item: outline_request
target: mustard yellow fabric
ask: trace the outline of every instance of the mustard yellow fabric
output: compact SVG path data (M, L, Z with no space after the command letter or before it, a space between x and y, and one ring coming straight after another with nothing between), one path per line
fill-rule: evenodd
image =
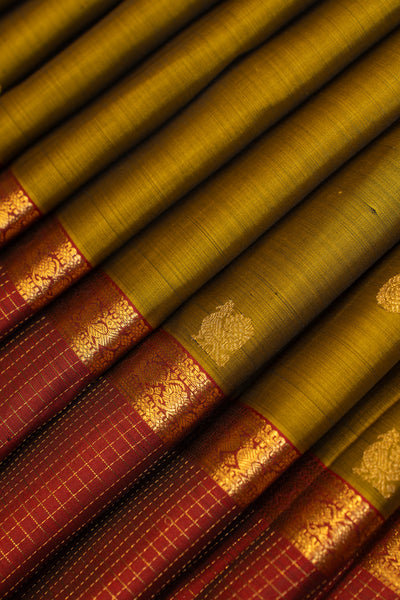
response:
M279 69L283 98L276 96L270 82L274 73L268 73L270 67L275 73L278 87L277 61L265 62L265 54L271 49L268 43L222 77L173 121L62 207L58 214L60 221L76 244L92 264L97 264L148 222L182 196L274 122L278 117L311 89L305 79L294 79L292 92L287 96L287 80L283 70ZM395 33L375 49L343 76L343 83L338 82L336 106L328 99L324 111L345 110L346 104L351 114L353 140L347 131L336 128L332 143L340 145L343 138L352 140L354 150L361 148L357 144L359 130L367 132L365 142L369 141L369 135L388 125L398 116L400 55L398 51L400 34ZM54 160L50 163L50 154L31 153L30 160L35 156L35 171L31 173L30 190L35 185L34 197L41 195L45 186L49 195L55 193L45 210L54 202L55 196L65 193L70 183L61 177L63 158L61 149L57 149L54 141ZM28 164L21 158L16 173L29 174ZM68 153L68 160L75 160L78 168L79 156ZM282 50L291 46L279 46L279 35L274 41ZM289 66L293 58L284 50ZM263 88L260 72L266 75ZM92 228L85 227L86 219L91 222ZM319 48L315 58L322 60ZM381 110L375 110L377 101ZM314 45L310 50L314 56ZM349 102L352 89L354 94ZM251 72L253 79L249 84Z
M58 54L37 70L29 77L0 97L0 163L5 164L38 137L89 101L131 68L141 59L203 11L215 4L216 0L125 0Z
M27 0L12 11L3 16L0 23L0 87L4 90L26 75L65 43L118 3L118 0L84 0L80 2L73 0Z
M203 10L212 9L159 50L129 76L16 160L12 170L39 208L46 213L184 107L189 105L159 131L58 209L56 215L74 243L93 265L99 264L124 243L129 243L101 266L154 328L181 306L164 325L227 394L233 394L261 368L264 374L240 399L272 422L303 453L343 417L343 422L312 449L323 462L352 485L386 517L400 502L400 477L392 489L368 472L371 456L379 462L385 441L400 438L400 405L398 401L400 334L400 309L389 310L378 302L380 290L400 274L400 159L400 51L400 30L383 39L400 21L399 0L324 0L311 8L312 1L227 0L213 8L213 3L142 0L123 4L40 71L4 96L0 111L7 136L0 144L5 161L44 130L84 103L125 69L134 51L136 61ZM1 27L24 17L25 28L33 18L32 43L22 26L21 36L9 37L9 64L32 44L32 63L23 61L29 70L60 42L102 15L116 3L46 2L30 1L0 23L0 57L2 53ZM288 19L308 7L307 12L265 44L265 39ZM140 34L136 39L123 25L129 9ZM12 77L4 71L5 85L24 73L14 62ZM61 25L53 39L50 34L52 19ZM269 361L287 344L291 345L273 362ZM99 44L104 31L110 32L105 45ZM182 307L182 303L203 284L199 292ZM33 35L44 41L37 51ZM115 61L120 63L121 72L113 72ZM232 158L228 166L206 179ZM36 89L46 87L42 99ZM213 281L206 282L228 265ZM322 182L348 160L338 172ZM158 215L177 202L165 215ZM332 302L332 306L311 324Z
M400 470L397 456L400 450L400 401L395 401L393 391L392 398L393 405L380 415L376 419L346 450L341 453L331 466L332 470L347 481L387 518L400 506ZM384 379L378 387L382 389L383 397L387 395L386 383ZM380 395L376 388L374 392L380 407ZM320 456L324 462L324 455Z
M0 98L0 161L5 162L79 108L83 109L16 159L11 169L26 192L44 214L64 202L55 214L75 245L93 266L99 264L153 328L162 324L227 395L234 395L260 371L262 376L241 395L241 402L267 418L300 452L311 451L387 518L400 503L400 402L398 398L400 342L400 29L399 0L151 0L124 1L28 0L0 20L0 84L9 88L46 59L52 60ZM120 82L115 81L152 51L156 50ZM98 175L97 179L69 199L69 195ZM57 56L53 55L77 35L77 39ZM278 32L294 16L297 20ZM11 4L0 0L0 10Z
M47 212L83 184L162 124L196 95L234 59L259 44L282 23L283 18L294 14L294 8L304 7L310 0L296 0L290 3L291 11L287 10L287 2L275 0L275 10L271 12L260 0L250 0L245 3L234 0L228 0L173 40L118 85L18 159L12 166L12 170L29 196L42 212ZM233 120L238 110L242 111L244 107L236 106L235 94L243 96L240 89L235 93L233 86L242 79L243 70L248 68L248 76L253 78L249 86L242 80L249 95L254 87L254 96L251 118L257 110L267 110L270 100L268 91L266 98L266 84L261 82L255 69L268 60L265 51L255 53L250 65L248 59L241 65L233 68L229 84L224 76L212 96L221 95L233 105L225 117L232 120L231 128L237 126ZM263 77L275 76L275 68L272 64ZM250 137L262 130L255 125L255 130L249 132ZM295 93L291 101L294 105L299 99ZM376 31L386 24L385 20ZM194 144L193 138L186 143ZM235 136L240 136L240 128ZM208 105L215 100L210 98Z
M361 436L382 415L398 402L399 398L400 374L400 363L397 363L388 373L385 377L381 380L357 403L353 409L349 410L336 427L331 430L328 435L322 438L313 449L313 453L320 457L327 466L331 465L339 456L345 450ZM399 419L392 421L392 425L400 424Z
M377 303L377 295L381 287L400 271L400 246L396 247L350 290L347 294L325 317L289 348L285 355L268 369L262 383L251 392L248 403L274 422L279 429L291 439L300 451L304 451L326 431L386 374L397 362L400 345L400 321L398 313L385 310ZM282 297L282 301L290 309L287 298ZM299 286L295 291L301 295Z
M337 106L329 87L215 176L133 239L101 266L154 328L195 291L249 245L310 189L318 184L343 157L349 142L344 138L338 146L334 142L338 122L344 130L350 131L355 124L352 120L346 121L347 114L343 104L330 113L321 110L329 96L332 108ZM290 302L295 302L295 286L306 284L300 268L302 264L313 263L313 284L321 302L327 301L342 286L346 286L399 239L400 217L398 206L400 191L400 166L397 161L400 148L400 124L396 124L288 215L266 236L264 257L270 288L280 287L279 278L292 279L293 295ZM319 145L313 143L315 131L325 131ZM349 87L347 98L349 107L353 106L353 97Z

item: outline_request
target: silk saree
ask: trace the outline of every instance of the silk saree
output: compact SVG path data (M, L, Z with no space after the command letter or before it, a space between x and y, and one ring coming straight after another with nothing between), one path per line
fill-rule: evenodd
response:
M0 4L2 33L0 117L0 238L0 343L0 597L76 599L182 598L392 599L400 592L398 512L400 505L400 423L399 394L400 320L400 6L397 0L291 0L69 2L64 7L49 0ZM28 28L39 43L29 48Z

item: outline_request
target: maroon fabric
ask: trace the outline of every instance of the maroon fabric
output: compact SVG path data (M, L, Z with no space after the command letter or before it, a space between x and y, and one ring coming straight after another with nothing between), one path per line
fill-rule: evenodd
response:
M2 459L13 449L33 430L46 421L65 405L91 378L90 372L73 351L65 340L58 332L49 318L44 315L37 322L22 330L20 334L12 339L0 354L0 458Z
M17 455L0 478L2 497L0 512L1 531L0 542L2 553L0 560L0 592L5 593L22 579L62 542L112 501L157 459L166 448L162 441L142 419L122 394L108 380L102 380L78 402L63 413L24 448L22 454Z

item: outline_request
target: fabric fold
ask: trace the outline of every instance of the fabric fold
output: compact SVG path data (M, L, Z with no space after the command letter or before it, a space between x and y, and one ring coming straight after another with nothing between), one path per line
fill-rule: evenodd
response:
M10 600L211 599L359 600L394 599L399 594L400 428L400 120L400 5L398 0L75 0L27 0L23 2L0 0L0 86L3 69L7 92L0 99L0 162L16 161L0 175L0 246L13 242L0 250L0 338L9 335L0 348L0 597Z
M180 453L149 482L100 521L36 581L30 585L23 598L91 598L104 594L113 594L120 598L149 598L156 594L250 502L353 405L396 364L400 341L400 315L382 307L376 296L391 276L400 266L400 246L396 248L364 277L318 322L271 366L257 385L251 388L244 404L238 404L220 429L210 431L186 451ZM336 458L329 468L325 467L313 482L259 539L231 566L231 575L213 588L210 597L231 597L233 581L236 595L243 589L243 598L252 597L252 573L259 577L258 590L268 590L272 599L283 593L289 598L302 598L336 572L370 537L397 506L400 498L399 482L389 478L389 487L382 486L363 471L370 452L375 452L381 436L392 435L391 430L400 417L400 404L395 403ZM174 411L159 394L152 399L137 396L135 406L161 437L168 437L182 426L182 414L171 422L167 415ZM138 382L144 372L130 370L124 389L137 394ZM301 368L307 356L319 357L313 374ZM280 576L281 560L291 568L291 577ZM338 381L341 379L334 396L331 381ZM186 423L193 418L193 408L186 415ZM174 319L183 328L182 314ZM271 576L279 587L270 586ZM182 404L175 396L173 406ZM241 575L250 571L250 579ZM279 379L280 371L287 376Z
M159 213L200 182L322 86L398 24L400 17L400 9L396 0L371 1L366 6L355 0L345 7L340 0L327 0L310 11L274 38L249 54L224 73L161 132L110 170L73 202L69 202L70 220L63 225L79 247L83 243L76 225L90 219L97 238L113 238L117 231L120 244L132 235L132 215L138 204L148 206L148 218ZM168 76L159 71L159 65L152 59L148 68L144 65L122 87L118 86L22 155L12 164L11 171L29 201L42 213L46 213L142 140L191 100L210 81L204 74L217 75L220 54L225 55L227 49L247 41L229 32L230 45L224 43L227 30L222 26L224 33L198 41L205 51L199 55L197 45L186 52L180 42L175 49L172 39L173 56L165 56ZM18 209L12 204L15 193L10 197L1 192L4 218L2 229L3 241L21 230ZM251 12L246 20L234 20L233 29L245 27L254 12L255 22L248 30L251 38L266 5L256 2L260 10ZM1 176L0 189L8 185L9 169ZM392 57L393 69L397 71L395 49ZM237 12L241 12L247 4L239 2ZM90 254L97 253L98 249L91 247ZM95 256L87 256L90 263Z
M323 141L326 154L320 146L301 155L297 151L294 135L298 130L298 142L303 148L306 138L304 122L315 132L316 123L307 119L303 111L212 179L132 241L118 253L34 319L0 350L0 383L1 457L14 448L27 434L61 409L87 384L102 373L147 335L261 233L264 228L273 223L282 208L302 195L308 186L315 185L316 161L320 156L321 167L317 174L318 180L332 165L328 155L342 157L326 134ZM329 265L332 282L316 283L323 291L320 309L325 306L358 276L397 242L400 223L397 198L400 193L400 166L397 160L400 142L400 125L396 124L344 167L266 236L262 250L265 260L273 265L280 253L285 252L285 260L279 268L290 279L294 262L314 264L323 272L322 259ZM288 159L279 167L272 168L286 147ZM327 239L337 236L336 243L321 250ZM310 117L318 105L315 101L307 110ZM251 175L251 188L240 184ZM283 141L290 131L290 150ZM270 265L271 278L278 279L274 267ZM303 292L306 297L314 295L311 289ZM343 258L345 254L352 257L352 264ZM296 176L301 168L303 181Z
M95 272L28 325L0 353L2 392L2 414L5 422L12 406L17 413L32 402L41 407L41 419L64 406L89 381L100 374L166 318L193 293L243 250L286 209L330 172L346 151L347 139L334 146L338 126L332 123L332 115L312 118L324 104L325 95L315 99L209 181L126 246ZM397 161L400 125L396 125L355 159L302 206L272 238L277 241L279 235L294 239L299 236L299 227L303 230L305 250L312 241L305 228L313 229L313 243L319 239L320 220L330 214L328 227L338 230L335 221L339 205L344 218L352 219L352 211L360 210L358 195L374 206L369 213L361 208L367 230L360 230L364 246L369 245L352 276L356 277L397 241L396 194L399 179ZM35 260L43 262L41 268L21 273L18 290L33 300L41 282L47 283L58 265L52 256L43 251ZM340 235L341 251L360 253L360 241L353 229L346 230ZM2 312L21 316L23 305L15 309L17 294L7 293ZM1 452L21 441L27 430L19 424L19 434L11 437L8 429L2 440L10 439ZM320 143L304 150L307 134L311 141L319 127L326 132ZM69 257L73 247L71 243L64 251L64 260ZM39 424L31 413L29 429ZM346 114L341 110L341 126L345 123ZM31 260L33 256L32 246L27 246ZM69 283L68 272L61 285ZM327 201L332 202L331 212L327 210ZM18 252L12 251L12 255L20 259ZM53 340L50 356L49 340ZM332 126L328 136L328 121ZM55 227L51 234L59 235Z
M400 596L400 575L399 542L400 531L399 512L397 511L379 538L364 557L351 570L327 597L327 600L395 600ZM389 447L389 451L397 451L396 447Z
M298 238L294 242L295 253L285 250L288 240L280 231L277 246L271 248L270 235L264 238L200 291L139 347L104 376L95 387L45 429L14 457L4 474L5 503L1 522L9 552L2 564L3 590L8 590L19 582L65 539L112 501L158 457L179 442L205 416L289 341L332 299L335 264L340 283L347 274L348 266L333 258L329 263L320 242L315 244L318 253L306 252L300 268ZM222 503L218 509L218 522L227 524L230 518L250 502L371 388L397 362L400 331L399 316L377 304L376 294L400 268L400 246L396 248L360 281L330 313L268 370L259 387L254 386L239 416L234 413L232 429L214 437L204 453L210 457L196 462L192 473L202 473L203 482L212 480L213 493L218 493ZM219 444L214 440L244 440L267 435L267 443L256 443L256 466L231 495L205 467L219 465L212 453ZM304 371L301 365L310 363L310 357L318 356L323 365L315 361L315 386L309 390L307 400L296 377ZM38 524L24 537L23 514ZM168 546L175 559L162 566L162 573L170 572L179 556ZM188 548L181 548L185 555L200 543L195 530ZM330 380L340 378L341 384L333 400ZM211 512L207 515L213 535L220 530L210 522L217 516ZM369 345L362 357L357 351L362 339ZM345 371L348 362L354 362L359 374ZM294 389L301 400L292 397L290 374L294 377ZM186 456L178 469L188 468L192 461ZM325 272L329 272L324 290L319 285ZM317 376L322 372L329 374L323 382ZM316 233L306 225L311 241ZM15 526L16 520L21 522L22 529ZM209 497L203 507L207 513ZM305 263L309 277L305 280Z
M214 583L199 594L197 598L242 598L249 599L263 597L299 600L305 597L325 598L328 590L343 568L350 564L383 523L398 507L400 502L399 473L395 457L400 447L400 406L397 402L377 419L368 429L337 457L330 467L326 467L310 485L282 515L251 544ZM319 449L318 453L324 462L323 455Z
M72 0L63 0L62 4L54 0L27 0L8 13L2 16L0 23L0 86L2 90L7 89L32 71L53 53L116 5L119 0L88 0L83 3ZM6 6L11 4L6 2Z
M173 0L141 1L125 0L105 17L27 79L0 98L0 128L2 132L0 143L0 164L5 165L38 138L93 98L101 91L114 82L159 45L215 4L218 0ZM172 67L176 68L174 85L189 88L185 98L192 96L240 54L250 50L315 0L274 0L266 5L258 0L244 3L237 0L223 2L206 17L200 18L157 56L152 58L148 67L142 68L140 77L130 75L130 80L118 86L112 95L102 101L100 115L104 118L104 103L117 102L122 106L134 102L135 87L128 93L129 87L136 85L138 94L142 93L142 86L137 82L156 77L165 80L171 76ZM160 84L148 93L167 94ZM100 113L97 107L97 112L91 111L92 118Z
M201 174L192 163L192 143L201 124L212 118L215 110L207 104L198 123L197 114L188 109L134 153L131 158L116 166L60 209L57 213L3 252L1 268L2 283L0 300L2 311L1 331L3 335L24 319L52 300L119 246L196 183L192 169L200 180ZM396 52L399 34L395 34L343 74L272 131L266 134L216 178L207 189L218 198L222 193L220 186L227 186L226 197L238 191L263 203L262 185L273 200L273 209L263 227L267 226L287 211L328 174L379 134L400 115L400 83L397 75L400 59ZM202 153L212 141L211 136L205 146L198 144L198 153ZM238 251L245 246L247 235L243 233ZM253 176L263 183L255 188L251 182ZM262 234L262 228L250 226L249 230ZM182 179L175 173L177 166L181 169ZM129 295L120 278L117 283ZM214 206L207 200L210 210L217 210ZM255 217L245 215L251 224ZM236 170L241 177L232 176Z
M366 430L398 401L398 387L400 383L400 366L398 362L393 369L381 380L335 425L309 450L278 478L257 501L253 503L240 519L233 522L213 544L214 548L194 564L165 594L165 600L193 600L199 598L203 592L208 594L240 555L248 550L251 546L287 508L295 504L298 498L315 480L328 467L359 438L365 434Z

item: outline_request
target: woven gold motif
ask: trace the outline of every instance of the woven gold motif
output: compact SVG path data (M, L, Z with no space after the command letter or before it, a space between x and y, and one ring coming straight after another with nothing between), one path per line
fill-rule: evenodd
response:
M220 486L242 506L247 506L265 490L278 476L282 474L299 455L296 451L274 427L263 417L252 409L239 404L229 413L223 425L217 429L213 429L204 441L194 446L190 451L196 460Z
M90 269L88 263L73 244L62 227L56 219L48 219L42 223L24 238L24 246L10 253L6 263L9 276L21 296L36 310L61 293Z
M163 439L167 444L174 444L204 415L222 399L224 393L183 347L171 336L162 330L159 330L147 339L142 346L112 371L112 381L124 394L141 416Z
M282 532L300 551L304 556L327 575L331 576L370 536L384 520L366 500L344 481L340 479L330 471L326 470L316 481L291 507L285 515L282 524Z
M241 313L234 311L234 304L232 300L228 300L225 304L218 306L215 311L203 319L199 332L192 337L201 347L215 362L219 366L224 366L235 352L241 348L254 334L254 328L251 319L244 316Z
M373 487L385 498L390 498L396 490L400 481L400 434L395 428L383 434L379 435L377 441L371 445L364 451L361 466L353 468L353 472L369 483Z
M133 345L139 341L150 332L150 327L143 318L109 277L100 271L97 271L70 292L66 298L62 297L56 305L52 307L51 312L57 329L69 343L71 347L83 362L93 371L97 373L102 372L114 362Z
M390 589L396 592L400 595L400 533L398 523L392 526L390 532L382 541L377 544L368 556L362 566Z
M38 219L40 215L39 211L21 187L16 179L10 171L6 171L0 178L0 246L4 244L19 234L31 223Z
M400 275L393 276L389 281L382 286L377 295L377 301L379 305L387 311L391 312L400 313Z

